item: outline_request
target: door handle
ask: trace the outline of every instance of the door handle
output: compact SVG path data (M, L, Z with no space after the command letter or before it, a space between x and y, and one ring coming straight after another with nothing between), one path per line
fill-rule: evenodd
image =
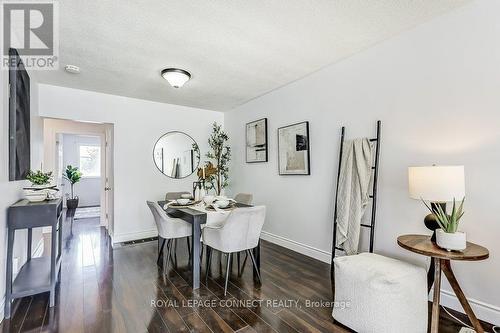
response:
M106 191L110 191L111 189L111 187L105 187L104 191L105 190Z

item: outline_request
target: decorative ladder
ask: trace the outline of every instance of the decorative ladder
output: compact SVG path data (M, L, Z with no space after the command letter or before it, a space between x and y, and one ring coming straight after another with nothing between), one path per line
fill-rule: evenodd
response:
M373 254L374 236L376 216L377 188L379 162L380 142L381 126L381 122L379 119L376 124L376 137L368 140L371 142L376 142L376 146L374 166L372 166L373 173L372 194L368 197L372 199L371 224L361 224L361 227L370 228L370 239L369 252ZM341 135L340 146L339 161L337 179L334 209L334 217L333 240L332 247L331 270L332 276L334 267L333 262L337 250L346 252L341 248L336 245L337 223L337 199L339 187L339 180L341 171L343 148L345 137L345 125L341 129Z

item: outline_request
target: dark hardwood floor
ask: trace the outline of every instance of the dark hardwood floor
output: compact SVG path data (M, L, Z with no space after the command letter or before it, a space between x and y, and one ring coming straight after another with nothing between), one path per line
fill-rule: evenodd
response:
M250 259L247 260L243 273L239 277L236 264L232 266L228 295L224 296L223 289L225 268L216 253L213 258L210 278L205 286L205 269L202 270L202 287L194 292L190 286L187 250L185 242L178 242L177 265L169 271L167 280L163 278L156 264L157 242L148 242L112 249L106 231L98 226L98 219L75 220L72 235L69 226L69 221L65 221L65 239L61 279L54 308L48 308L48 293L16 300L11 320L4 320L0 326L3 332L207 332L349 332L333 323L330 306L321 306L321 302L330 302L332 295L329 266L325 264L270 243L263 241L261 253L262 287L253 280ZM461 326L451 321L443 311L440 332L458 332ZM308 308L307 300L318 302Z

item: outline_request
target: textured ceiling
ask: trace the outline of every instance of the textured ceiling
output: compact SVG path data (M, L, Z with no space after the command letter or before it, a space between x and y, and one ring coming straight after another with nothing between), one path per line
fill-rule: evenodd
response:
M57 85L182 105L225 111L355 53L363 49L463 4L469 0L222 0L150 0L146 1L118 0L97 1L65 0L60 2L60 69L56 71L40 71L37 75L41 82ZM192 79L181 89L173 89L160 76L161 68L178 67L191 71ZM68 74L63 69L67 63L81 66L81 75Z

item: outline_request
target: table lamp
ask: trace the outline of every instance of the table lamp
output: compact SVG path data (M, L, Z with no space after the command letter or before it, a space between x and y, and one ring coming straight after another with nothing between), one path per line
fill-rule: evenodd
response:
M431 203L431 208L435 213L439 204L446 213L446 203L455 200L460 201L465 197L464 166L423 166L419 167L408 167L409 187L409 194L412 199L424 200ZM428 229L435 231L439 226L435 214L431 213L424 218L424 223ZM435 233L433 233L432 240L435 241Z

